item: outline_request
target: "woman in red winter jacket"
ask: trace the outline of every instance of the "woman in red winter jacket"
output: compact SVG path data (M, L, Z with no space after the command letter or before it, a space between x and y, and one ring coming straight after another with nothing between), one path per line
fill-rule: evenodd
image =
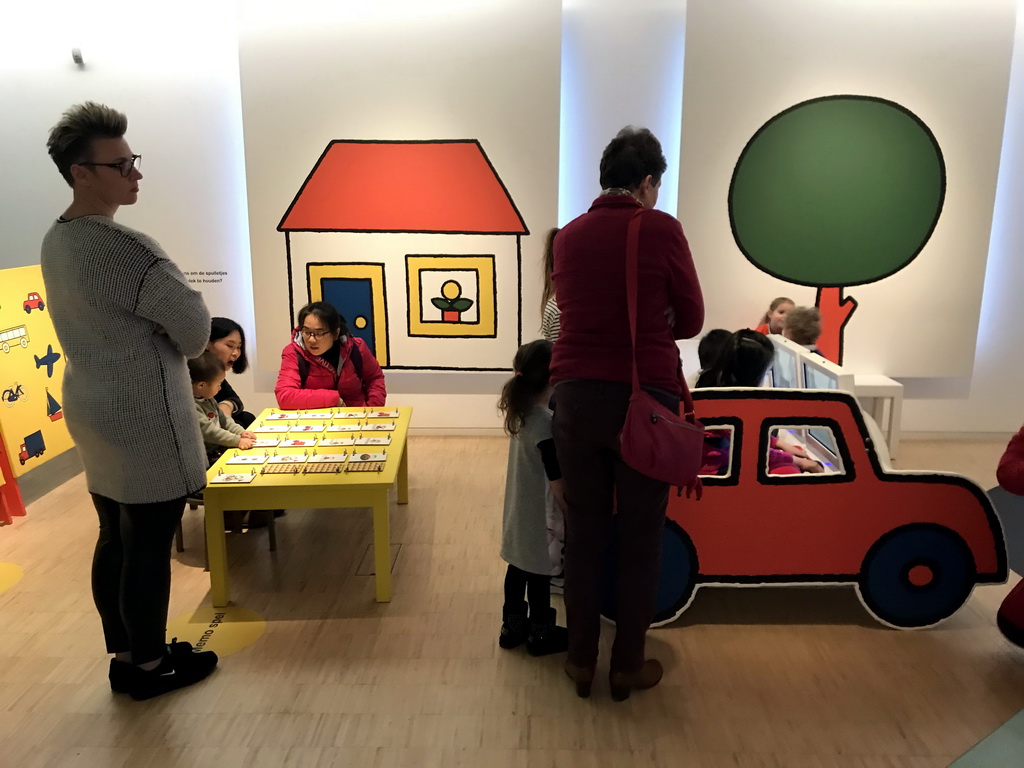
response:
M346 321L331 304L326 302L313 302L302 308L298 315L298 327L294 330L292 341L284 348L275 393L279 407L286 409L312 409L339 406L384 406L386 398L385 380L381 367L363 340L350 336Z
M998 484L1006 490L1017 495L1024 495L1024 426L1018 433L1012 438L998 464L997 475Z
M1024 495L1024 426L1010 441L998 464L997 473L998 484L1005 490L1018 495ZM997 625L1006 638L1024 649L1024 579L1021 579L1004 599L997 613Z

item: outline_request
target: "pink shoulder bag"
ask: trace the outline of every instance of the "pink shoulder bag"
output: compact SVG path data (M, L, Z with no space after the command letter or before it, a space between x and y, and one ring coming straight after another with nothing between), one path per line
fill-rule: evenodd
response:
M632 391L624 424L620 436L621 455L626 464L644 475L686 489L688 497L693 492L698 500L703 492L698 476L703 456L704 426L695 418L693 401L685 381L680 375L685 409L683 418L663 405L641 388L636 358L637 334L638 268L639 233L643 209L634 214L628 225L626 256L626 287L632 346Z

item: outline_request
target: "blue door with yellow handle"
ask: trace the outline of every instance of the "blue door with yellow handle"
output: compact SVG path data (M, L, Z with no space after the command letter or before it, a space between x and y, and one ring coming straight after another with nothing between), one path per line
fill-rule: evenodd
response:
M322 278L321 283L321 293L323 300L333 305L345 319L352 335L363 340L375 357L380 357L376 348L374 318L374 300L372 280L368 278Z

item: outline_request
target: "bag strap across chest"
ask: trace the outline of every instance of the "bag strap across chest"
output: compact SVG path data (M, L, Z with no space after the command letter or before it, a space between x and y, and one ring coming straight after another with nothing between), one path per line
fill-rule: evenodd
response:
M644 208L639 208L631 217L627 228L626 251L626 289L632 348L632 380L633 396L641 390L636 356L637 336L638 268L639 234ZM682 399L684 406L684 416L693 421L694 406L691 394L684 378L680 374L679 378L682 391Z

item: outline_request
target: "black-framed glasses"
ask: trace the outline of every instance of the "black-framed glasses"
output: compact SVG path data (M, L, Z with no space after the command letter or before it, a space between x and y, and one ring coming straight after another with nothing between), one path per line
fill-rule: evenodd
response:
M128 178L134 169L140 168L141 164L142 156L136 154L123 161L115 163L102 163L87 161L79 163L78 165L107 167L117 169L123 177Z
M319 331L303 329L299 330L303 336L317 341L327 335L331 333L329 330L321 330Z

